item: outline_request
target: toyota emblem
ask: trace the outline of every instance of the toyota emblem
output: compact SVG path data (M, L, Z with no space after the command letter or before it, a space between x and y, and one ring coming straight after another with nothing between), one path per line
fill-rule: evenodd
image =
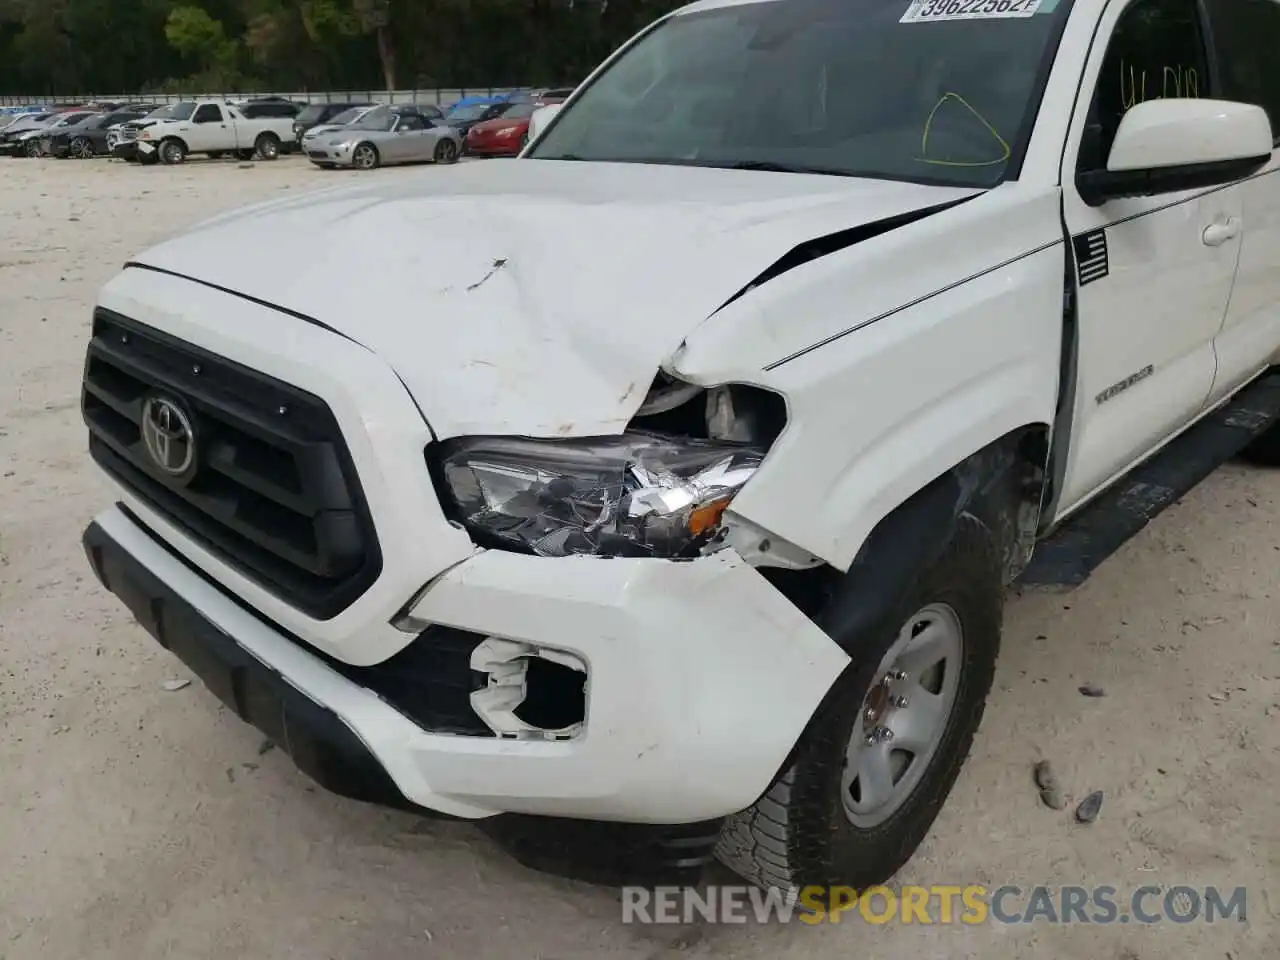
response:
M153 395L145 401L142 413L141 434L147 451L152 461L161 471L173 477L182 477L190 471L196 460L196 449L194 428L188 415L174 401Z

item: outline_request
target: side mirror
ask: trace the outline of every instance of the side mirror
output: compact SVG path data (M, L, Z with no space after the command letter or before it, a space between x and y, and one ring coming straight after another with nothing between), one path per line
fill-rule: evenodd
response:
M1095 207L1113 199L1146 196L1225 185L1253 174L1270 161L1275 139L1266 110L1254 105L1222 100L1169 98L1136 104L1123 115L1104 170L1081 171L1076 181L1081 197Z
M528 139L530 143L534 141L562 108L563 104L550 104L536 109L531 116L528 131Z

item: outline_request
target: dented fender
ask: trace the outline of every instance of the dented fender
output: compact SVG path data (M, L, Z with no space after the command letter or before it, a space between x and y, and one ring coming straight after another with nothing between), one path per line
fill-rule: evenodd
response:
M1064 250L1056 189L1033 190L1010 183L953 209L796 268L745 295L702 325L670 361L674 374L696 383L750 382L786 397L787 424L755 478L734 501L735 512L843 571L848 569L873 529L894 510L978 451L1027 426L1047 428L1054 421L1060 369Z

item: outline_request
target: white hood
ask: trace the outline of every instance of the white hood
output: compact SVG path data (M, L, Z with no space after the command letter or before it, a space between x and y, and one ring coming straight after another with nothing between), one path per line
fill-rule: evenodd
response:
M977 191L871 180L669 166L519 160L459 165L260 205L216 218L138 257L138 262L220 286L309 316L371 349L392 366L411 391L438 437L488 433L547 436L618 433L633 415L658 369L692 331L733 295L796 245L832 233L971 195Z

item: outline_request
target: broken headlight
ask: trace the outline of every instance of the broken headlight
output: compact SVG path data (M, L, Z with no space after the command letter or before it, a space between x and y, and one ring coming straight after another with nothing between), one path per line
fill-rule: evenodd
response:
M580 441L558 441L511 438L475 438L450 443L432 465L450 513L481 543L557 557L573 555L679 557L694 556L715 540L725 508L763 462L763 450L743 444L668 437L656 434L630 433L621 436Z

